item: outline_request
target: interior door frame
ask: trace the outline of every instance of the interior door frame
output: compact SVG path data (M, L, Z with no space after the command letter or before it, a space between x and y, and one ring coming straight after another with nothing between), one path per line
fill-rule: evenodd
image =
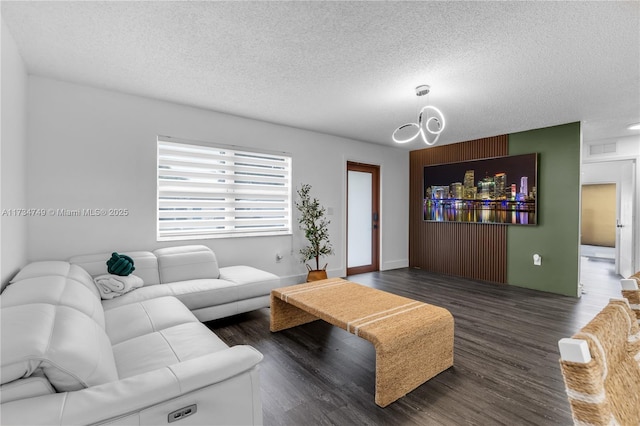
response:
M624 166L619 166L625 164L630 164L631 181L633 182L631 190L637 199L631 203L631 209L629 213L631 217L631 221L624 225L631 228L632 253L631 254L631 269L635 271L640 261L637 260L640 254L635 247L635 243L640 240L640 235L638 223L636 216L636 210L640 204L640 199L638 196L638 192L640 184L640 176L636 169L636 162L635 158L628 158L622 157L605 160L591 161L582 162L581 170L581 180L580 185L606 183L616 183L616 218L620 218L621 199L620 196L620 187ZM588 173L588 177L585 176L585 166L589 166L597 168L615 167L616 172L620 174L613 173L609 176L605 177L595 177ZM616 238L615 273L620 274L620 245L619 236L620 230L616 229Z
M380 231L381 227L380 202L380 166L352 161L347 161L346 170L346 198L345 202L346 220L346 232L345 236L346 244L345 256L346 274L351 275L368 272L379 271L380 257ZM365 265L354 267L349 267L348 258L348 252L349 236L348 229L349 225L348 221L349 179L348 175L350 171L354 171L368 173L372 173L372 210L373 214L377 214L377 221L374 222L372 217L372 240L371 244L372 250L371 256L372 262L370 265Z

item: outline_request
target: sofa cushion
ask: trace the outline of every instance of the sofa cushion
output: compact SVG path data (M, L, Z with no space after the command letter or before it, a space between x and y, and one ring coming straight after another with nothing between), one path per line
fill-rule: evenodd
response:
M208 247L201 245L190 245L188 246L181 246L158 249L153 252L157 257L161 283L170 283L180 281L209 278L217 279L219 276L219 270L215 254Z
M174 297L161 297L116 307L105 311L106 331L113 345L137 337L189 322L199 322L186 306Z
M242 300L270 294L271 290L280 287L281 280L277 275L248 266L240 265L220 268L220 279L226 280L232 282L237 285L238 291L238 299Z
M19 271L10 282L12 284L25 279L41 277L58 276L64 277L70 280L74 280L83 285L99 298L100 296L91 276L81 267L77 266L65 261L39 261L30 263Z
M192 310L234 302L238 301L238 286L234 283L228 281L216 279L194 279L147 287L140 288L116 298L102 301L103 306L106 312L117 307L165 296L173 296L180 300L186 307Z
M228 281L217 279L196 279L192 280L175 282L163 285L171 289L173 295L183 303L191 310L199 309L205 307L220 305L228 303L237 302L238 298L238 286Z
M156 257L153 253L146 251L135 251L131 252L120 253L128 256L133 259L135 268L135 275L143 279L145 286L161 283L158 272L158 265ZM85 269L92 277L94 277L108 273L106 263L111 257L113 253L101 253L103 254L82 255L71 257L69 260L70 263L78 265Z
M50 275L23 279L16 281L5 288L0 299L2 308L35 303L44 303L56 305L61 305L73 308L89 316L104 329L105 325L104 312L100 300L88 287L73 279L58 275Z
M121 306L133 303L136 303L160 297L169 296L173 296L173 292L171 288L164 284L162 285L158 285L144 286L115 298L102 300L102 305L105 311Z
M229 347L205 326L198 322L190 322L127 340L112 346L119 377L122 379L154 370L192 359L228 348Z
M39 261L30 263L21 269L9 282L12 283L25 279L50 275L66 276L68 274L70 265L68 262L60 261Z
M48 304L31 304L4 308L1 311L2 337L1 357L2 384L30 376L39 368L58 392L72 391L117 380L118 376L110 342L104 330L88 316L73 308Z
M0 386L0 403L4 404L11 401L55 393L55 391L48 380L44 375L41 370L38 370L28 378L20 379L4 384Z

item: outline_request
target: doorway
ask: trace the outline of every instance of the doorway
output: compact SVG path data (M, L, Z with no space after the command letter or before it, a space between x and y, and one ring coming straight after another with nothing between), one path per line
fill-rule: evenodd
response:
M347 275L351 275L379 270L379 239L380 225L379 202L379 182L380 166L351 162L347 162L347 271Z
M607 282L602 278L611 277L618 291L620 278L630 276L635 269L633 240L634 236L633 224L635 192L635 161L631 160L613 161L583 164L582 173L581 240L581 283L588 291L590 286L587 278L591 276L600 276L599 282Z

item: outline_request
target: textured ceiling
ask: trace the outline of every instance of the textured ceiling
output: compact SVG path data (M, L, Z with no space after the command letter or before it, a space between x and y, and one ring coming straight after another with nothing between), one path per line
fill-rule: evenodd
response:
M583 120L585 141L639 134L625 129L628 124L640 121L640 2L114 2L1 2L2 17L15 39L29 73L130 93L370 142L392 145L391 134L398 125L415 120L419 105L413 89L421 83L433 86L428 99L442 110L448 123L439 143L449 143ZM403 146L411 150L423 147L418 141Z

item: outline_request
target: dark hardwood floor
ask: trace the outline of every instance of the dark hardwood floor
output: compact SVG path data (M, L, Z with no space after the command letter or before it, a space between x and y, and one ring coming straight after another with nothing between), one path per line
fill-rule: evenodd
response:
M209 327L230 345L250 344L265 354L260 368L264 425L568 425L572 422L558 361L557 341L563 337L569 337L592 318L607 302L610 297L620 297L618 277L608 271L609 265L593 263L583 258L582 281L586 293L579 299L508 286L485 283L409 269L364 274L348 277L352 281L446 308L452 313L455 319L455 365L384 409L374 404L375 354L371 343L321 321L276 333L269 332L269 309L264 309L208 323Z

